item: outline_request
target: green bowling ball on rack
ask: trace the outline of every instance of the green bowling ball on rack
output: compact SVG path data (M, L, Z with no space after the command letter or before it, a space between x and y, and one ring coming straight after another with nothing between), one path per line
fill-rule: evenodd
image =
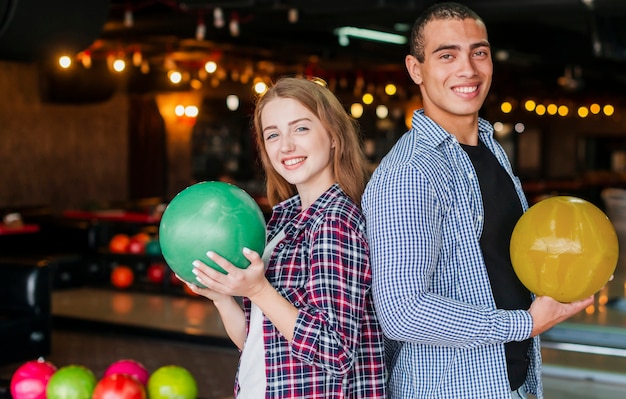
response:
M51 376L46 387L46 399L91 399L94 390L97 383L97 379L92 371L86 367L81 365L72 364L60 368Z
M186 188L176 195L168 205L163 213L159 228L159 240L163 257L173 272L187 282L198 283L192 271L192 262L198 259L220 272L226 273L221 267L207 257L206 253L211 250L225 258L239 268L246 268L250 264L242 253L244 246L262 255L265 244L266 227L264 215L255 200L244 190L232 184L216 181L197 183Z
M162 254L159 240L157 239L152 239L146 243L145 250L146 255L153 256L159 256Z
M196 399L198 392L197 382L192 374L184 367L176 365L167 365L159 368L150 375L147 384L148 397L151 399Z

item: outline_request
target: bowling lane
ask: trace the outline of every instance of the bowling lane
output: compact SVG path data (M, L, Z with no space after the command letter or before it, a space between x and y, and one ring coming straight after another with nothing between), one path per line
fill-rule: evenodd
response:
M200 298L125 291L103 288L78 288L54 291L52 307L56 326L53 335L53 352L49 358L59 364L83 363L90 366L96 374L102 373L111 362L124 358L137 358L153 371L162 364L173 363L187 367L198 378L201 399L221 399L232 398L232 385L239 352L230 345L218 315L210 302ZM545 399L626 399L626 349L614 348L614 354L606 354L607 342L620 342L626 347L626 313L605 305L603 295L599 295L594 308L559 326L561 336L574 339L589 337L591 342L570 346L546 337L543 350ZM0 378L7 380L18 365L0 366ZM615 279L607 289L617 291L619 283Z
M73 289L53 291L52 306L52 312L55 318L62 321L82 321L121 326L122 329L135 328L174 335L213 339L231 345L216 309L211 302L203 298L187 296L167 295L97 288L84 287Z

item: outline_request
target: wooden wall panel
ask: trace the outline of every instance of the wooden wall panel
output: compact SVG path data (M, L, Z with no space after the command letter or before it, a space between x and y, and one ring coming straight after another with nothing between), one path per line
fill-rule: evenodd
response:
M41 102L37 68L35 64L0 61L0 207L47 205L55 209L65 209L99 203L125 200L128 195L128 147L127 96L117 93L109 100L101 103L82 105L53 104Z

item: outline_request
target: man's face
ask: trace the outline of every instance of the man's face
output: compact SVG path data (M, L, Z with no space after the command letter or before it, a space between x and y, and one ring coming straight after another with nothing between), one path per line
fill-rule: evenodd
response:
M480 22L472 19L435 20L428 23L424 30L425 45L424 62L421 63L411 56L407 56L407 68L414 81L420 86L426 115L437 121L441 118L448 118L458 116L476 116L481 108L488 93L492 81L493 67L490 47L485 26Z

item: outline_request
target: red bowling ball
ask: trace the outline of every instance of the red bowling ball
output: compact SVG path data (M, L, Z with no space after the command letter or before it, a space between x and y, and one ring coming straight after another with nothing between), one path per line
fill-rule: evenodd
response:
M13 399L46 399L46 387L50 378L57 369L54 364L41 359L29 361L21 365L14 373L11 379L10 386L11 395Z
M126 374L116 373L104 377L97 383L92 395L92 399L146 399L146 388L136 377Z
M103 376L106 377L113 374L125 374L130 375L136 378L144 385L146 385L150 374L144 365L137 361L130 359L122 359L111 364L105 371Z
M166 272L167 272L166 268L167 266L161 262L157 262L150 265L147 270L147 277L150 282L156 284L162 284L164 280Z

